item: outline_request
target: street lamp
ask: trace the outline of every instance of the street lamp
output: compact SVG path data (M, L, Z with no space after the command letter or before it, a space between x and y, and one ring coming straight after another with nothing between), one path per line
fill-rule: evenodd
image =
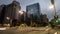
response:
M19 11L19 14L22 15L24 13L21 11Z
M7 17L5 18L8 20L11 18Z
M9 20L11 19L8 17L5 18L9 21L7 22L11 22Z
M50 9L54 9L54 5L50 5L49 8Z

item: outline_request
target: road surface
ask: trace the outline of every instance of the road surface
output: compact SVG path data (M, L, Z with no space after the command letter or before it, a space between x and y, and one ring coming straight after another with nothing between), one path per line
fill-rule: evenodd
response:
M41 27L37 28L38 27L12 27L10 28L10 27L5 30L0 30L0 34L52 34L57 33L56 30L48 28L43 27L45 28Z

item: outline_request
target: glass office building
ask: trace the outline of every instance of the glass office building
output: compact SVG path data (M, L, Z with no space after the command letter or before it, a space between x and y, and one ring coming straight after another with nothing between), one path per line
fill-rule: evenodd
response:
M28 5L26 8L26 13L28 14L26 14L28 18L32 18L33 16L33 18L37 17L37 19L39 19L40 13L40 8L39 3L35 3L35 4Z

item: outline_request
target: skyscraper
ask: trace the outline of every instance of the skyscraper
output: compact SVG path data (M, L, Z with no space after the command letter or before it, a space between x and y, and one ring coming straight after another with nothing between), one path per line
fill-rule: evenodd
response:
M32 24L31 22L33 22L33 21L37 23L35 24L39 24L41 22L40 17L40 7L39 3L34 3L36 4L33 4L26 6L26 20L28 24ZM30 23L28 23L28 22L29 22Z
M40 14L40 7L39 3L35 3L35 4L28 5L26 8L26 17L28 18L32 18L32 16L34 20L35 18L33 17L37 16L37 20L36 18L37 21L40 17L39 18Z

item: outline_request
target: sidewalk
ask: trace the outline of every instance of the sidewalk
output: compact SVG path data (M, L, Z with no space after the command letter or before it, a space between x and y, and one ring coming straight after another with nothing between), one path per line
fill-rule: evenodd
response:
M17 30L22 31L47 31L51 29L50 27L18 27Z

